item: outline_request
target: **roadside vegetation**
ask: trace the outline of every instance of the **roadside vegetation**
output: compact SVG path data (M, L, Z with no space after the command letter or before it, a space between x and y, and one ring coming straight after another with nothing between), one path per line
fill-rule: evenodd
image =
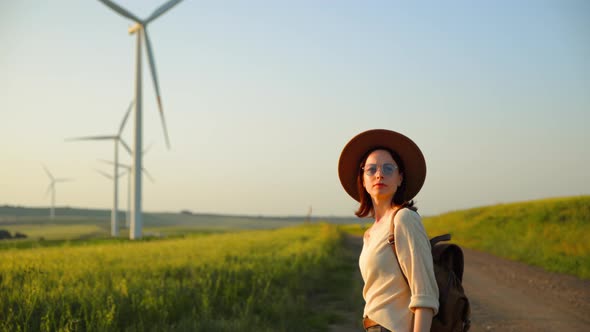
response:
M547 199L483 207L447 213L438 216L425 218L424 223L430 236L448 233L452 233L453 241L461 245L510 259L542 267L550 271L575 275L584 279L590 279L590 196Z

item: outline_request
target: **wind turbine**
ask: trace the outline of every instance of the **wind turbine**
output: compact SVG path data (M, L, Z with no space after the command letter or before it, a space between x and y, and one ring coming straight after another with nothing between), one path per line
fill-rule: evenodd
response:
M59 182L67 182L72 180L73 179L65 178L57 178L57 180L43 164L42 166L43 168L50 179L50 183L46 192L45 197L51 190L51 199L50 218L52 221L55 217L55 184Z
M164 132L166 142L168 149L170 147L166 124L163 111L156 70L151 43L147 31L147 25L163 14L182 0L171 0L160 6L146 19L142 20L127 10L111 1L107 0L98 0L119 14L136 22L128 31L131 34L135 33L137 37L136 44L135 107L135 123L133 163L133 198L130 239L139 239L142 235L142 181L141 177L142 161L142 63L141 59L142 41L142 35L145 39L148 59L153 82L158 104L161 122Z
M101 162L113 165L117 165L125 170L125 173L128 177L127 183L128 181L127 201L127 213L125 226L128 228L130 227L130 204L131 200L130 196L131 192L131 181L132 167L129 165L120 163L116 164L111 161L100 159ZM151 182L154 183L155 181L154 179L146 169L142 167L142 170ZM107 178L112 179L113 177L101 171L95 170ZM146 153L148 149L144 150L144 154Z
M92 136L66 139L66 141L96 140L113 140L115 149L114 150L114 156L115 162L118 162L118 148L120 143L127 150L129 154L132 154L131 150L122 138L121 136L127 120L131 111L134 102L132 101L129 106L125 115L120 124L119 129L116 135ZM116 237L118 236L118 176L117 167L114 167L113 175L114 191L113 206L111 216L111 236Z

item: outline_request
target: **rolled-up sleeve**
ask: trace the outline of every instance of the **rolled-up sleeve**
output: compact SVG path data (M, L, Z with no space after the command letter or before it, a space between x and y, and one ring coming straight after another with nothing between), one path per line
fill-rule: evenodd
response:
M417 307L432 308L436 316L439 308L439 292L435 277L430 243L420 217L416 212L408 209L401 209L395 217L394 224L395 240L398 257L402 270L408 281L411 292L411 296L409 308L413 313Z

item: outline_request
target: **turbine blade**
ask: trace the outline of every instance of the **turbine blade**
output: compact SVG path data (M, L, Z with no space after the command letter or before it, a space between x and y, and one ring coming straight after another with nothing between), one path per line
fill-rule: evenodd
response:
M60 182L70 182L75 180L72 178L59 178L54 180L55 183Z
M119 138L119 143L123 144L122 145L131 156L133 155L132 151L126 142L121 138Z
M142 167L142 171L148 178L153 184L155 181L154 179L146 169Z
M46 173L53 182L54 178L47 168L46 167L46 166L42 164L42 166Z
M53 181L48 187L45 193L45 197L47 197L49 194L53 184Z
M167 148L169 151L170 149L170 144L168 132L164 114L162 110L160 112L160 116L162 125L164 132ZM158 100L159 102L159 99Z
M112 165L116 164L112 161L102 159L98 159L98 161L111 165ZM131 166L126 164L118 163L118 167L127 169L131 169Z
M145 21L145 24L147 24L160 16L180 2L183 0L171 0L157 8Z
M134 106L134 102L133 100L130 104L126 113L121 124L118 132L118 136L120 137L125 126L127 120L129 116L132 109L133 104Z
M145 38L148 57L151 72L157 99L160 116L164 132L166 142L168 149L170 149L170 145L168 133L163 111L157 75L151 42L149 38L148 33L146 28L143 29Z
M98 0L100 1L104 4L109 7L113 10L121 15L137 22L139 23L143 22L140 19L127 10L115 3L109 0Z
M113 177L109 174L100 170L96 169L93 169L97 172L105 177L107 177L109 179L113 180Z
M90 136L84 137L68 138L64 140L66 141L72 141L91 140L107 140L116 139L119 137L111 135L109 136Z

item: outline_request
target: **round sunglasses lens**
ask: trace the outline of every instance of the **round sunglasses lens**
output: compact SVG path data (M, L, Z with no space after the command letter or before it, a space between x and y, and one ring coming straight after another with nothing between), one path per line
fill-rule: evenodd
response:
M394 165L390 164L384 164L382 167L383 174L386 175L392 175L395 169Z

